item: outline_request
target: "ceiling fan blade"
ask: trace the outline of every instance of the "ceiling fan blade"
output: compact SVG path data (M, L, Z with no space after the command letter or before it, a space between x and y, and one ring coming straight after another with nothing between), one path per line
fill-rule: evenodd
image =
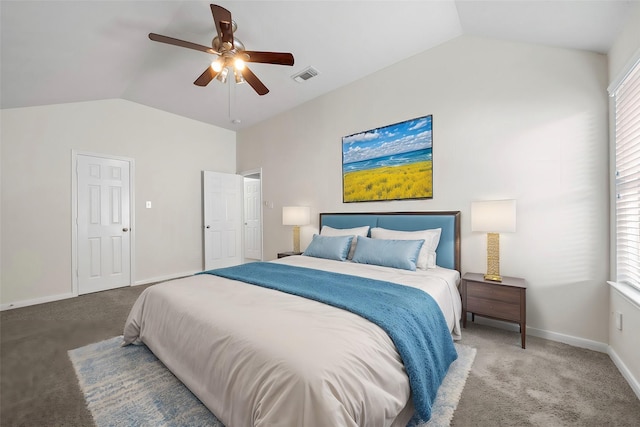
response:
M212 4L210 6L216 28L218 36L223 43L227 42L233 44L233 40L232 19L231 12L224 8L218 5Z
M208 53L213 54L219 55L219 53L210 47L208 47L194 43L177 39L170 37L157 34L153 33L149 33L149 38L153 41L164 43L177 46L196 50Z
M260 96L267 94L269 90L260 80L249 68L245 66L241 72L244 79Z
M207 67L203 73L194 81L194 84L203 87L208 85L219 73L215 72L211 67Z
M294 58L291 53L271 52L249 51L242 51L241 53L244 58L245 62L266 63L270 64L294 66ZM248 56L248 59L245 57Z

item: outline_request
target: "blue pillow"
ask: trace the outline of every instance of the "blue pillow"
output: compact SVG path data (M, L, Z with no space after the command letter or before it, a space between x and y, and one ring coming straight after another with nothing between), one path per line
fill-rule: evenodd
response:
M358 240L352 261L358 263L371 264L414 271L416 270L416 262L424 240L399 240L373 239L365 237L358 237Z
M346 260L354 236L322 236L314 234L312 241L302 255L308 256L342 261Z

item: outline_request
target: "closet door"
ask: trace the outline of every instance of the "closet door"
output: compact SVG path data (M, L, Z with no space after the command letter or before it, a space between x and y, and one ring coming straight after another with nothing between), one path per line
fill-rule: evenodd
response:
M207 171L203 171L203 217L204 269L208 270L242 264L242 229L243 213L242 209L243 197L243 177L238 175Z
M261 194L261 180L258 178L252 178L244 176L244 258L250 260L262 260L262 226L261 207L262 203Z
M83 294L131 285L130 176L130 161L82 155L77 155L77 214L76 218L77 230L77 269L78 293Z

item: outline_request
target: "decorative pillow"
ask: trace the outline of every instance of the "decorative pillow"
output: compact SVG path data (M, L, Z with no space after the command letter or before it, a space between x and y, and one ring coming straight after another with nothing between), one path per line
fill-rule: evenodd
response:
M345 236L349 235L354 236L351 245L347 259L352 259L355 249L357 242L357 237L360 236L366 237L369 231L370 226L365 226L353 228L345 229L337 229L324 225L320 232L320 236Z
M417 268L425 270L436 267L436 249L438 246L441 234L441 228L415 231L405 231L391 230L377 227L371 229L371 238L376 239L415 240L423 239L424 243L421 250L416 264Z
M321 236L314 233L312 241L302 255L314 257L330 259L334 260L345 261L352 241L354 237L352 235L346 236Z
M416 260L425 240L396 240L374 239L364 237L360 237L358 241L352 261L356 263L372 264L414 271L416 270Z

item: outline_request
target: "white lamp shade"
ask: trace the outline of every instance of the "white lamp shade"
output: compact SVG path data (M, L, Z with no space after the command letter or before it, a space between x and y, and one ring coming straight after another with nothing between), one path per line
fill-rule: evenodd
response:
M293 206L291 207L283 207L282 216L282 221L283 225L292 225L297 226L306 225L310 223L310 208L301 206Z
M472 202L471 207L471 227L472 231L495 233L508 232L516 232L516 200L499 200L497 201L480 201Z

